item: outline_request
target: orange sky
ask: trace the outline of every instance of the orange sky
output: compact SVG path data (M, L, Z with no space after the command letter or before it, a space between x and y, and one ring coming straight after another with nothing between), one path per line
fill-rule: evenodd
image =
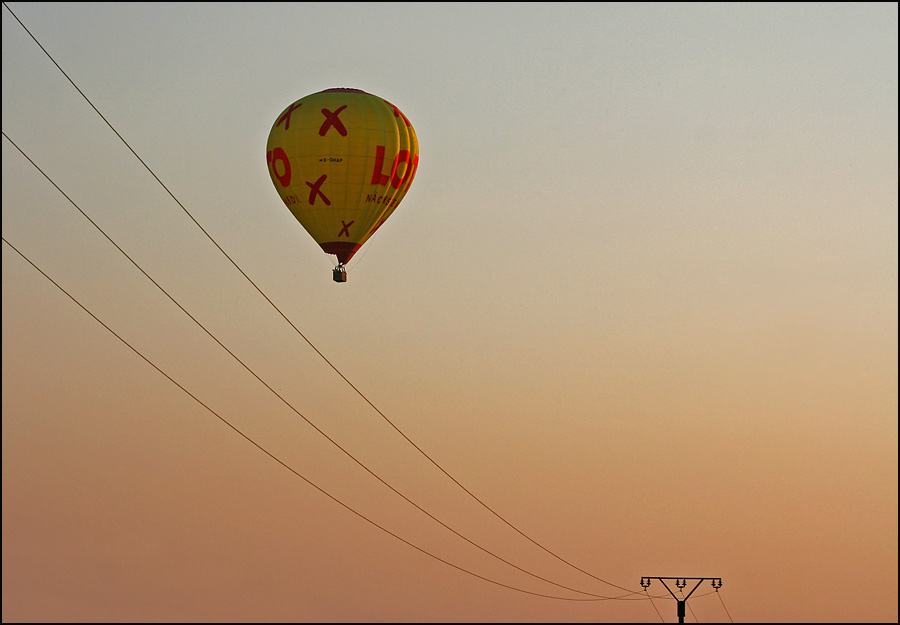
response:
M441 467L425 458L318 356L221 255L3 8L3 252L3 621L542 621L675 622L675 603L658 581L642 596L642 576L721 577L720 594L705 581L688 602L687 621L897 622L897 5L432 4L244 6L10 3L9 7L197 220L316 347L402 432ZM264 169L265 138L278 112L297 98L333 86L375 92L400 106L416 128L422 154L416 178L401 206L351 263L348 283L332 283L329 261L283 207ZM12 145L13 141L160 285L285 400L262 385L135 269ZM164 377L35 270L13 246L194 398ZM530 539L524 538L453 483L442 469ZM399 497L377 477L469 541L462 539ZM561 586L601 596L637 595L593 602Z

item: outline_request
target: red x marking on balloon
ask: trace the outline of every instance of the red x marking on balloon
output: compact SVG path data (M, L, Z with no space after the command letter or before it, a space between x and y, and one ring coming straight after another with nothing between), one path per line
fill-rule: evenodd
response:
M341 136L347 136L347 131L340 119L338 119L338 115L348 106L344 105L332 112L324 108L320 110L326 118L319 130L319 136L325 136L326 132L333 126L338 131Z
M321 186L327 177L324 173L315 183L305 182L305 184L311 188L309 199L310 206L314 204L317 196L321 196L322 200L324 201L325 205L330 206L331 202L329 200L320 189Z
M275 126L279 125L283 122L285 122L285 130L289 129L291 115L294 110L300 108L302 105L302 103L296 103L291 105L278 121Z
M350 237L349 228L355 221L356 220L352 220L348 223L346 223L342 220L341 222L343 226L343 227L338 236L339 237L344 235L345 233L348 238Z

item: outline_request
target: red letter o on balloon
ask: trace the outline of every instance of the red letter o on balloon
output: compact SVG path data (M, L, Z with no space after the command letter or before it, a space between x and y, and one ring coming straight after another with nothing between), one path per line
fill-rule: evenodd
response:
M267 161L271 164L272 172L279 181L284 188L289 185L291 178L291 170L288 158L282 148L278 147L267 153ZM279 174L276 167L278 161L283 161L284 172L283 174Z

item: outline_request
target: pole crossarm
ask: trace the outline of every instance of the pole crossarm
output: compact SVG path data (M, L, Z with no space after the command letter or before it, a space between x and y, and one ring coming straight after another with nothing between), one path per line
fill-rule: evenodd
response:
M677 602L677 612L679 623L684 623L686 601L690 597L703 581L711 580L713 588L717 590L722 587L722 580L718 577L672 577L650 576L645 576L641 578L641 585L645 590L650 586L651 580L658 580L662 583ZM666 582L666 580L674 580L676 588L682 591L687 585L688 581L697 581L693 588L687 595L682 598L677 597Z

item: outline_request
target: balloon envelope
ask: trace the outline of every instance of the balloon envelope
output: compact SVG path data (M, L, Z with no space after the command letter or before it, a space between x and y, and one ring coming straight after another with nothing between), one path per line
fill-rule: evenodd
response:
M311 94L291 104L277 117L268 137L266 152L268 168L273 184L288 209L326 253L336 255L339 263L345 264L397 207L405 195L416 173L419 155L417 137L409 121L398 108L380 97L356 89L338 88Z

